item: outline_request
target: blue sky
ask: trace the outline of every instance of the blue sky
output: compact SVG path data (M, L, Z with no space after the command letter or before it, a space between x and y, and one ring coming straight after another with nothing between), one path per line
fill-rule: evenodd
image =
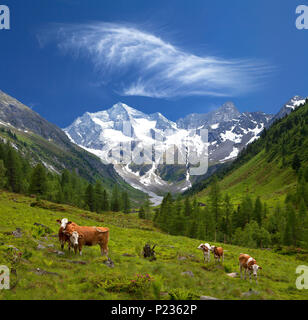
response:
M218 1L198 0L191 1L185 0L152 1L136 0L26 0L1 0L1 4L9 5L11 13L11 31L0 30L0 89L17 98L50 121L62 127L69 125L75 118L87 111L92 112L108 108L120 101L147 113L160 112L174 121L192 112L205 113L228 101L233 101L240 111L262 111L274 113L295 94L307 96L308 44L308 31L295 29L296 7L308 1L280 0L262 1L222 0Z

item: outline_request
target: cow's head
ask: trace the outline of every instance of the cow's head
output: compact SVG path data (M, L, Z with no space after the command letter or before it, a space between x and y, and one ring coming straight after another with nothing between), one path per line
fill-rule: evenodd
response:
M263 268L257 265L258 264L253 264L250 268L250 269L252 272L255 278L256 276L257 278L257 272L260 268L261 269Z
M57 221L63 229L64 230L65 230L67 225L72 222L69 222L67 218L63 218L62 220L58 219Z
M210 248L209 244L205 243L207 244L200 244L198 248L196 248L204 251L207 252L211 249Z
M210 249L210 251L215 252L215 250L216 246L211 246Z
M78 246L78 242L79 238L83 237L77 233L79 232L75 231L73 231L73 232L70 237L70 240L74 247L77 246Z

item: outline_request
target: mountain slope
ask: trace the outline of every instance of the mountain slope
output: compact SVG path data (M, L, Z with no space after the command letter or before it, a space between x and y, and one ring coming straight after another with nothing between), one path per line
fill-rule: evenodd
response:
M218 173L220 180L219 184L224 193L228 193L235 202L239 203L244 194L251 194L254 198L258 196L272 204L283 200L287 193L295 190L297 182L298 175L294 169L294 158L298 157L300 165L299 171L306 170L308 163L308 106L307 99L305 105L299 105L288 115L275 122L269 129L262 132L260 139L249 145L229 167ZM191 194L203 189L198 195L205 202L209 191L207 187L212 179L207 179L194 188L196 189L190 191Z
M50 170L59 173L63 171L63 169L76 170L80 176L92 182L98 179L102 181L104 187L110 191L116 183L122 189L127 190L133 198L139 202L145 198L144 194L125 183L123 179L117 174L112 166L103 164L100 159L71 142L63 131L55 125L51 124L29 108L13 98L0 91L0 138L5 141L10 140L14 146L34 163L41 162Z

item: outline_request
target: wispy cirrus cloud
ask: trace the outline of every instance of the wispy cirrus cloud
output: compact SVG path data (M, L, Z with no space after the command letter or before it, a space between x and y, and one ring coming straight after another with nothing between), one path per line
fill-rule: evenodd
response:
M181 96L205 95L210 96L234 96L257 89L273 69L265 63L251 59L226 59L213 56L198 56L177 47L152 34L142 31L135 27L120 24L106 23L92 23L80 25L57 25L49 32L41 33L38 37L41 45L45 45L47 41L54 40L63 52L72 54L77 57L85 57L90 59L95 66L95 70L99 72L103 83L111 82L115 88L120 94L128 96L143 96L161 98L169 98Z

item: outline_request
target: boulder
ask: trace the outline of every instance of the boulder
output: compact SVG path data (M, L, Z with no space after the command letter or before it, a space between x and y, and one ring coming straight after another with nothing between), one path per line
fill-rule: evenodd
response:
M52 272L50 272L43 270L39 268L38 268L34 270L33 271L38 275L48 275L59 276L60 278L60 274Z
M250 290L247 292L245 292L240 295L243 297L249 297L253 295L258 295L261 293L259 292L254 290Z
M16 228L16 230L12 232L12 235L16 238L21 238L23 234L22 233L21 229L20 228Z
M219 299L214 297L208 296L202 296L201 295L200 300L219 300Z
M114 268L114 264L112 260L109 258L107 258L109 259L103 262L106 266L110 268Z
M183 261L183 260L187 260L187 258L183 256L179 256L178 259L178 260Z
M131 254L125 253L121 255L124 257L134 257L136 256Z
M229 277L234 278L238 277L239 274L235 272L233 273L229 273L227 274Z
M182 272L181 275L184 275L182 276L186 275L190 277L194 277L194 275L192 271L184 271L186 272Z

